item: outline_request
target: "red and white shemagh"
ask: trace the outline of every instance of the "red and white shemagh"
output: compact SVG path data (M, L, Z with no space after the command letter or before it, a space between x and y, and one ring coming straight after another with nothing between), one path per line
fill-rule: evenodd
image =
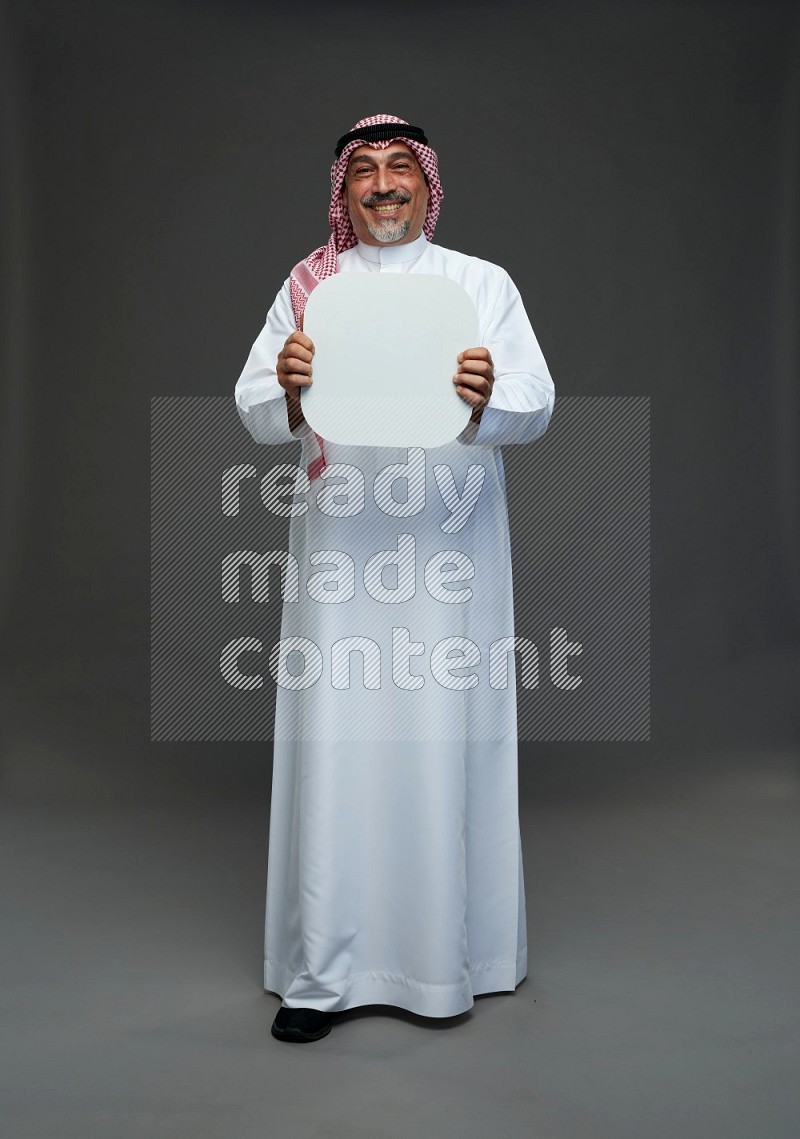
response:
M298 330L309 295L321 281L338 272L338 254L357 245L357 240L342 193L349 157L354 150L366 144L379 151L399 141L414 152L426 177L429 196L423 231L428 241L432 239L444 194L439 177L437 155L431 147L415 139L398 136L393 139L369 142L355 138L347 143L331 168L331 199L329 217L332 232L327 244L316 249L294 267L290 276L290 298ZM326 466L324 442L315 432L309 439L313 455L307 469L310 481L319 476ZM361 120L350 130L354 131L374 125L395 123L404 126L409 125L406 121L391 115L374 115Z

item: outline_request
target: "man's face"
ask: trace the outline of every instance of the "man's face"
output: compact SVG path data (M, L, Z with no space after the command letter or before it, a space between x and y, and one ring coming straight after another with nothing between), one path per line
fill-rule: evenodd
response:
M366 145L357 148L350 156L342 194L357 238L366 244L372 245L408 243L417 239L421 234L427 210L429 193L423 172L412 150L401 142L394 142L381 151Z

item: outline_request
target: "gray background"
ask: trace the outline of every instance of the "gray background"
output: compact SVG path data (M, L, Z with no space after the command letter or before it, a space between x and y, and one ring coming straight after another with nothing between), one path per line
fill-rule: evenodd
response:
M544 1139L663 1136L794 1139L800 1123L796 1092L797 631L800 620L797 207L800 200L800 27L795 3L393 5L274 6L254 3L78 3L9 3L0 8L2 317L2 556L5 935L1 991L9 1052L2 1069L11 1134L261 1136L268 1125L311 1136L535 1135ZM259 992L269 790L269 748L258 744L150 744L148 736L148 424L150 395L224 395L231 390L274 296L294 262L326 238L327 179L333 141L360 117L380 110L421 123L439 151L446 194L436 241L503 264L519 287L561 395L650 395L653 432L653 741L639 744L525 744L519 773L532 967L515 996L482 998L458 1023L433 1023L386 1010L348 1012L325 1043L289 1050L267 1035L278 1001Z

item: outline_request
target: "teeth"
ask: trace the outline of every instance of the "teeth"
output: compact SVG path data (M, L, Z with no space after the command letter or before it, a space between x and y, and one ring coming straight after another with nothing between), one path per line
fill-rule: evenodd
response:
M393 204L381 205L377 205L372 208L378 212L387 213L392 211L399 207L403 203L391 203Z

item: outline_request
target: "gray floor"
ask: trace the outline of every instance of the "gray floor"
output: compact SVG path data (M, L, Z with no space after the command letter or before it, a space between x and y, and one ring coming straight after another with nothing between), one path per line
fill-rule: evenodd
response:
M430 1021L383 1007L343 1013L328 1039L306 1047L281 1045L267 1031L280 1001L260 990L261 946L268 821L268 767L256 746L153 748L96 728L96 716L50 706L47 730L24 715L8 737L7 805L2 830L5 909L2 957L4 1135L96 1139L131 1136L254 1139L265 1134L356 1138L528 1136L549 1139L796 1139L800 1125L796 1084L798 927L796 899L799 787L796 760L789 749L681 755L635 745L605 746L594 752L538 745L521 764L523 836L529 916L530 974L515 994L480 997L470 1012L451 1021ZM113 748L114 778L102 783L103 748Z

